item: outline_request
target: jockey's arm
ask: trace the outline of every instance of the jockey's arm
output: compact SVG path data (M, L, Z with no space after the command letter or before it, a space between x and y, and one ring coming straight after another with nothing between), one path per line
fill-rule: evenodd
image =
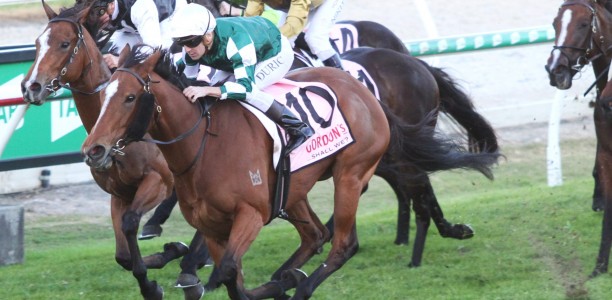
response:
M244 11L244 16L247 17L255 16L259 16L263 13L264 9L264 3L260 0L248 0L247 5Z
M279 29L284 36L288 38L291 38L297 35L303 31L307 21L311 5L311 0L291 0L291 5L287 14L285 23L281 25Z
M139 0L134 3L131 12L131 18L136 28L144 43L153 47L158 47L162 45L162 41L160 25L158 18L158 10L153 0Z

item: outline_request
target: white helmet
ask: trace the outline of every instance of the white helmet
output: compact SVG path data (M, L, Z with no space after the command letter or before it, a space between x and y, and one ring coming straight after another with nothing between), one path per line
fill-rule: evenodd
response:
M171 35L173 39L190 36L201 36L209 32L213 31L216 26L216 20L210 11L203 6L195 3L190 3L174 13L171 23Z

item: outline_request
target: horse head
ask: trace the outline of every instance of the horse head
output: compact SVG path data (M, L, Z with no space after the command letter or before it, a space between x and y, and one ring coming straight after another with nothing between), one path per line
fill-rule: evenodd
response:
M563 90L571 88L572 83L572 77L578 72L588 63L595 51L594 33L603 29L598 24L597 9L602 7L595 2L584 0L570 0L564 2L559 9L558 13L553 22L553 26L555 31L555 42L545 67L549 75L551 85Z
M49 21L43 32L36 40L36 55L35 60L27 74L21 83L23 98L25 102L41 106L49 95L53 94L67 83L82 79L88 68L94 61L102 62L101 58L94 60L93 53L100 55L90 34L83 26L89 15L91 5L78 4L71 8L61 11L59 15L43 1L43 6ZM108 78L109 72L104 78Z
M132 50L128 45L122 50L119 60L120 66L111 78L106 88L102 91L103 109L94 128L82 146L82 152L85 156L85 162L91 167L98 169L109 169L112 165L114 155L123 155L122 149L132 142L141 140L148 130L154 113L155 103L155 98L152 93L151 86L159 81L153 81L151 75L155 66L161 55L161 51L153 51L151 47L144 45L135 46Z

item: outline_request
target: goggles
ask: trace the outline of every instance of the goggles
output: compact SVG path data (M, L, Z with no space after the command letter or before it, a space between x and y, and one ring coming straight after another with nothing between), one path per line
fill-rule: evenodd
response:
M197 47L201 42L202 44L203 36L201 35L192 36L194 35L185 37L177 38L173 38L173 41L178 45L182 47L185 46L191 48L193 48Z

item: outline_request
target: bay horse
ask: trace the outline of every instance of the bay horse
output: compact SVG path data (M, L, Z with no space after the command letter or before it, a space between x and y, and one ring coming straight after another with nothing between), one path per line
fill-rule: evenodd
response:
M562 3L552 24L555 31L555 41L545 68L549 75L550 85L562 90L571 89L573 77L586 65L591 63L596 79L595 83L597 99L605 87L612 56L611 49L609 45L612 41L612 16L610 9L612 2L608 1L576 0L569 0ZM595 182L591 208L595 211L603 210L605 199L602 194L602 183L599 177L599 153L601 147L597 144L595 164L592 174ZM595 128L603 117L601 110L596 108L594 112Z
M488 179L493 179L492 174L480 164L476 163L483 155L479 153L496 155L499 151L496 134L489 122L476 111L470 98L458 86L451 76L441 69L433 67L418 58L387 49L361 47L349 50L340 55L346 68L350 62L359 64L364 70L348 70L351 74L366 86L396 115L409 124L418 124L428 117L430 111L445 111L460 125L465 129L474 144L468 146L474 153L457 150L457 156L464 158L462 163L456 164L452 168L473 169L482 172ZM445 219L436 197L427 173L417 168L399 168L392 163L402 159L387 154L379 165L375 174L383 178L392 188L398 199L398 218L395 244L408 244L408 238L411 202L416 216L416 236L409 266L414 267L420 266L425 245L425 241L431 218L442 237L461 239L471 238L475 231L467 224L452 224ZM292 68L308 67L308 62L295 58ZM432 172L452 169L447 166L438 165L427 171ZM435 128L437 119L434 118L429 125ZM408 180L398 174L407 174Z
M112 75L109 85L103 92L105 108L92 131L83 144L82 151L90 165L97 167L105 164L117 148L142 139L147 130L154 139L177 142L158 145L175 176L175 184L181 210L188 223L202 232L218 272L219 281L225 284L231 299L278 297L285 295L284 291L297 286L293 299L308 299L317 287L356 253L358 246L355 219L360 193L370 179L389 144L390 136L389 121L378 102L366 88L348 74L336 69L304 69L287 75L288 79L298 82L322 82L337 96L338 106L354 137L354 142L336 154L292 173L285 210L289 216L288 221L297 229L301 240L299 248L278 270L278 274L299 274L280 278L280 284L269 283L248 292L243 285L242 258L262 228L271 218L271 208L276 174L271 155L273 147L272 140L256 117L235 101L217 101L203 113L197 103L191 103L184 98L182 91L154 71L163 52L157 49L151 55L142 49L148 46L140 45L131 51L126 47L120 56L120 68ZM334 231L332 247L325 262L306 278L292 269L302 267L329 239L329 232L309 206L307 194L318 180L332 177L334 184Z
M111 218L116 242L115 257L117 263L127 270L131 270L138 281L142 294L147 298L161 292L161 288L147 279L146 268L163 268L168 262L186 254L189 247L179 242L164 244L164 251L147 257L142 258L136 237L141 216L167 198L172 196L174 178L161 152L155 145L144 143L135 143L121 150L125 155L116 155L108 169L99 167L91 167L91 173L96 183L106 192L110 194ZM21 84L24 102L36 105L43 105L48 97L61 87L71 90L77 110L86 131L91 132L102 108L100 91L104 88L111 75L92 37L83 25L91 9L82 2L57 14L43 1L43 6L49 21L46 27L36 41L36 59Z

